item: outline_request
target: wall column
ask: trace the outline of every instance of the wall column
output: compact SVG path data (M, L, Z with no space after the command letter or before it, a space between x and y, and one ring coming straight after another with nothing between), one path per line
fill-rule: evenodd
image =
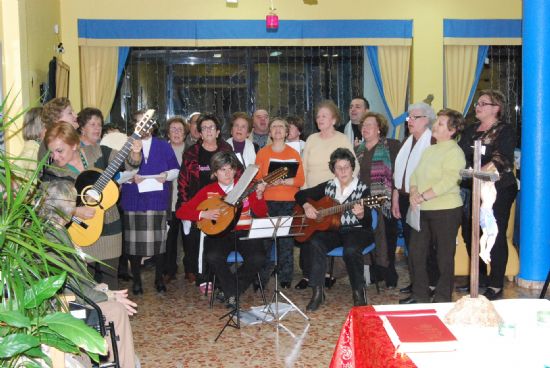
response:
M521 181L521 200L520 271L518 283L527 287L540 285L545 280L550 267L550 201L547 196L550 179L550 126L547 121L550 114L550 89L550 57L548 53L550 46L550 3L546 0L523 0L523 99Z

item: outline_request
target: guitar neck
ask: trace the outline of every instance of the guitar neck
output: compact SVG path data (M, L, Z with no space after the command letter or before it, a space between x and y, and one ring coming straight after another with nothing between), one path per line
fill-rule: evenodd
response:
M356 204L362 203L364 199L360 199L339 205L338 205L325 209L318 211L318 215L319 217L323 217L332 215L340 213L348 210L352 208Z
M117 154L114 159L110 162L108 166L103 172L99 178L93 186L93 187L98 193L102 192L121 166L128 156L132 145L135 140L140 138L137 133L133 133L128 139L122 148Z
M283 178L286 174L287 170L282 170L278 170L273 172L264 177L261 181L257 181L252 183L249 188L247 188L239 198L239 202L240 202L249 195L256 190L257 185L261 182L265 182L266 184L270 184L278 179Z

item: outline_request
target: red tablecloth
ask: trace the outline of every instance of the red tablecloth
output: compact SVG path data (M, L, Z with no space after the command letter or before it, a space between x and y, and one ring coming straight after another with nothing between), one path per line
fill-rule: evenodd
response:
M412 361L405 355L399 355L395 356L395 349L383 326L381 319L378 316L371 314L376 310L371 306L352 308L344 324L330 364L330 368L375 367L381 368L416 367Z

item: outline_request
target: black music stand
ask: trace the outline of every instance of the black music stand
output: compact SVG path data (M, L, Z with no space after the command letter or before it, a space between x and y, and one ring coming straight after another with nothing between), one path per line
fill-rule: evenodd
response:
M292 226L292 216L278 216L267 218L268 222L265 222L266 218L260 219L253 219L253 223L249 233L249 238L245 239L258 238L269 238L273 239L273 245L275 248L274 256L275 278L275 287L273 295L270 302L265 307L262 311L266 314L261 322L266 322L266 319L269 312L274 318L274 322L278 325L286 313L280 317L278 300L280 296L289 303L293 309L288 311L297 310L308 322L310 318L302 311L279 289L278 276L279 271L278 266L278 243L277 239L280 237L290 237L304 235L299 233L291 233L291 229L298 226ZM271 305L275 303L275 311L272 310ZM255 222L257 223L263 221L258 225L255 226Z

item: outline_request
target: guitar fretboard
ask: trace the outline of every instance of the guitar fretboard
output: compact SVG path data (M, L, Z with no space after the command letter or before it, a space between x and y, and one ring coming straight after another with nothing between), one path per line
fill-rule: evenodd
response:
M122 148L117 154L100 176L99 178L93 186L93 189L100 193L102 192L121 166L127 157L132 145L135 140L141 138L138 134L134 132L128 139Z
M388 197L384 196L370 196L372 197L362 198L357 200L334 206L329 208L323 209L318 211L318 217L320 218L340 213L351 209L357 204L361 204L368 207L375 207L380 205Z

